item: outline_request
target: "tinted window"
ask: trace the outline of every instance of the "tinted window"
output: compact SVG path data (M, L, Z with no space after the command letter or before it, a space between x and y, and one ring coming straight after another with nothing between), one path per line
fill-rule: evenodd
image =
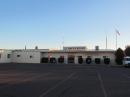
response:
M34 57L32 56L30 56L30 59Z
M11 54L9 54L8 53L7 58L10 58L11 56Z
M17 57L20 57L20 55L17 55Z
M128 61L130 61L130 58L125 59Z

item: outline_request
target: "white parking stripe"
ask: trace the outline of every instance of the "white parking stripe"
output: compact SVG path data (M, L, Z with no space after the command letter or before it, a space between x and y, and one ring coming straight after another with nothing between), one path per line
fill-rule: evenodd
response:
M77 73L71 73L68 77L57 84L53 86L53 87L49 89L45 92L40 95L39 97L44 97L53 90L57 88L59 86L67 81L73 77L71 76L73 76Z
M104 86L103 81L101 77L101 75L98 71L97 73L98 78L100 82L100 83L104 96L104 97L108 97Z

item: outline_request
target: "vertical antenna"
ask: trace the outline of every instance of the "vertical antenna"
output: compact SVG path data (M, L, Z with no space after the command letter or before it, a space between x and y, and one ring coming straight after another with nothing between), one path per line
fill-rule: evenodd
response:
M116 33L116 47L115 45L117 51L117 31Z
M107 48L108 43L107 42L108 42L107 39L107 34L106 36L106 50Z
M25 46L25 51L26 49L26 44Z
M64 34L62 32L62 50L64 46Z
M106 44L105 42L106 46L106 51L108 47L108 43L107 32L105 30L106 38L105 40Z

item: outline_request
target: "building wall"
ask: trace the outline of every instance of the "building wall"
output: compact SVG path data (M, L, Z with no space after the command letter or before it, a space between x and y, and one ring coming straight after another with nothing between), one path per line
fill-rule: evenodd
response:
M47 58L51 57L55 57L57 60L60 56L64 56L66 65L68 62L68 56L72 55L73 56L75 57L75 64L78 64L78 57L81 56L82 56L83 60L83 63L86 63L86 59L88 56L92 58L92 62L95 63L95 58L100 58L102 63L104 62L104 56L108 57L109 58L110 58L112 64L116 63L115 62L115 56L113 52L91 52L83 53L77 52L79 53L74 53L68 52L70 53L64 53L55 52L51 53L41 53L41 58L44 57L49 57Z
M56 51L52 52L45 51L35 50L13 50L15 51L7 50L0 50L0 55L1 53L0 59L0 63L8 63L12 62L17 63L39 63L41 62L41 58L46 57L55 57L57 60L58 63L58 59L60 56L64 56L64 63L67 64L68 62L68 56L74 56L75 60L75 64L78 64L78 57L81 56L82 56L83 60L83 63L86 63L86 59L89 55L92 59L93 63L96 63L94 62L95 58L100 58L102 61L103 64L103 58L104 60L103 56L105 56L109 58L110 58L112 64L116 63L115 62L115 57L114 52L99 52L95 51L91 52L87 51L89 52L79 52L81 51L77 52L54 52ZM8 58L8 54L10 54L10 58Z
M63 62L67 64L68 62L67 57L68 59L68 54L66 53L56 53L52 52L54 53L41 53L41 58L44 57L49 57L47 58L51 57L55 57L57 60L58 63L58 59L60 56L64 56L65 60L64 61L66 62Z
M84 51L88 49L84 46L82 46L78 47L80 46L76 46L74 47L63 47L63 50L66 51Z
M114 53L106 52L107 53L101 52L103 53L99 52L100 53L96 52L91 52L93 53L89 52L87 53L76 53L75 56L75 63L78 64L78 57L81 56L82 56L84 62L82 63L86 63L86 59L87 57L91 57L92 58L92 62L95 63L95 58L100 58L102 63L104 62L104 58L103 57L105 56L109 58L110 58L112 64L116 63L115 62L115 57Z
M12 55L12 62L17 63L40 63L40 52L33 51L29 51L23 50L25 51L14 51Z
M12 58L12 51L8 50L0 50L0 63L10 63ZM10 56L10 58L8 58L8 53Z

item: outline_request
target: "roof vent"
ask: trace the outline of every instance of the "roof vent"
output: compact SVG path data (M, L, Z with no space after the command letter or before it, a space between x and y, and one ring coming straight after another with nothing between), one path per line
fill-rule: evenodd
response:
M35 50L38 50L38 46L37 47L36 45Z
M99 46L95 46L95 50L99 50Z

